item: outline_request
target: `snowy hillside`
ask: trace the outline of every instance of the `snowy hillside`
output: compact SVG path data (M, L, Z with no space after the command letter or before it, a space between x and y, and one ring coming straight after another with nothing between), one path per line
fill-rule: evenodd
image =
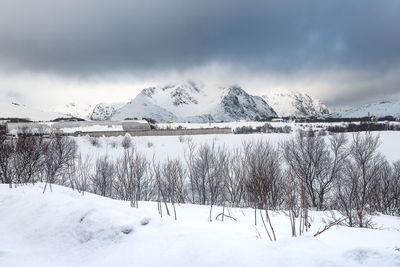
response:
M252 266L400 266L400 254L396 249L399 245L400 235L398 218L389 216L373 216L378 230L342 227L334 227L317 237L312 235L324 225L321 221L329 214L322 212L311 212L312 222L311 229L303 236L296 238L290 237L290 223L288 218L283 212L277 213L271 212L271 220L275 227L278 241L274 242L269 241L262 225L254 226L254 211L250 209L230 208L225 210L237 221L229 219L208 221L209 207L187 204L177 206L177 221L165 214L161 219L157 212L157 204L153 202L140 202L138 209L129 207L129 202L112 200L87 193L83 196L72 189L53 185L53 192L47 191L42 195L43 184L21 186L11 189L2 184L0 188L0 266L8 267L93 266L99 267L108 266ZM221 206L214 208L214 216L223 211Z
M84 119L88 119L89 115L92 111L93 110L93 106L89 104L80 104L72 102L57 106L51 109L51 111L63 114L74 117L76 117Z
M34 121L49 121L58 118L67 116L64 114L53 112L46 112L28 107L15 103L8 103L0 102L0 118L15 118L28 119Z
M127 103L122 103L116 102L118 103L101 103L96 105L91 113L90 112L89 118L92 120L107 120L116 113L116 111L126 104Z
M273 92L269 94L262 96L266 101L277 113L280 117L291 116L304 117L315 116L319 117L324 116L329 114L327 107L319 100L305 93L292 91L285 93L277 92Z
M386 116L390 116L399 117L400 115L400 103L396 102L386 101L377 101L379 102L374 102L359 106L360 107L355 107L343 112L332 114L333 117L346 118L354 118L370 116L382 117Z
M253 120L257 116L277 116L274 111L261 97L249 95L242 88L235 86L220 88L207 88L198 85L192 82L178 84L161 87L151 87L145 89L135 98L116 112L111 118L113 120L121 120L127 118L137 118L150 117L160 122L171 121L184 121L199 122L220 121Z

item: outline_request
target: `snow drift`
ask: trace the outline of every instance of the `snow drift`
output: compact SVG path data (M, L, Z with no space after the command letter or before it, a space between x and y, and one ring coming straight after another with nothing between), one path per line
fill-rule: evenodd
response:
M396 251L400 239L399 218L387 216L375 216L375 220L380 230L362 229L342 227L332 229L316 238L311 235L322 226L321 220L325 215L321 212L312 212L313 223L310 232L299 238L289 238L289 219L282 213L271 213L278 237L278 242L268 242L261 226L256 230L253 217L255 212L250 209L229 209L230 214L238 221L229 220L208 222L209 207L185 204L177 206L178 220L174 221L168 217L159 218L156 202L139 202L139 209L131 208L127 202L111 200L87 193L83 196L71 189L59 186L53 186L53 192L47 191L42 195L43 184L18 187L10 189L7 185L0 185L0 266L11 267L34 266L182 266L323 266L400 266L400 252ZM257 239L257 230L263 239ZM215 207L215 212L222 208Z

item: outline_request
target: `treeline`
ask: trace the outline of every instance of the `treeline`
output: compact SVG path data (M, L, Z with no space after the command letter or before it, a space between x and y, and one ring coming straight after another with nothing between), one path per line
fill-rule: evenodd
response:
M352 123L350 123L346 125L342 125L328 126L326 130L330 132L338 133L343 132L350 132L371 131L399 131L400 129L400 125L397 124L381 123L362 122L358 124Z
M327 123L348 122L371 122L371 120L384 121L397 121L398 119L397 117L389 116L378 117L372 116L357 117L351 118L346 118L326 117L316 117L310 116L312 117L302 117L304 118L295 117L296 122L303 123ZM281 119L287 120L291 119L290 118L290 117L284 117Z
M290 133L292 130L290 126L286 125L287 126L278 127L274 127L269 123L265 123L265 124L261 126L256 126L254 129L251 125L249 126L243 126L235 128L233 131L234 134L242 134L261 133Z
M58 184L68 186L83 193L90 192L111 198L129 201L133 207L138 207L140 200L150 200L159 202L159 210L178 217L175 207L176 203L192 203L210 206L210 221L213 217L212 209L214 205L233 207L252 207L265 213L265 225L271 223L268 217L268 210L287 210L291 219L293 235L300 234L310 226L308 210L338 210L344 216L342 221L350 226L366 227L370 226L369 215L375 212L392 215L400 215L400 161L391 164L378 152L379 138L368 134L355 133L349 140L344 135L339 134L326 138L300 130L295 136L285 142L275 145L263 140L247 142L237 148L229 148L213 144L196 144L190 139L186 139L187 147L184 158L170 159L163 161L148 158L138 151L131 139L127 135L122 142L123 151L119 158L111 159L107 155L96 159L80 156L74 138L56 136L50 139L39 136L22 135L17 138L9 139L4 136L0 137L0 182L13 185L42 182L51 190L51 184Z
M326 116L328 117L321 117L311 116L307 117L286 116L282 117L279 117L281 119L286 122L289 121L294 120L299 123L326 123L349 122L371 122L371 119L374 118L378 121L394 121L398 120L398 118L393 116L386 116L380 117L370 116L358 117L348 118L332 117ZM270 122L274 120L272 119L277 119L278 117L273 117L257 116L253 119L256 121L265 122Z

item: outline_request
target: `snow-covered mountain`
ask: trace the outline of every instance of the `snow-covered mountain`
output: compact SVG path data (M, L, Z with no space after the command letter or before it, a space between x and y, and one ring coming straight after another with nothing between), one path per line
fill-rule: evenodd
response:
M266 95L261 95L271 107L276 111L278 115L282 117L289 116L305 117L316 116L325 116L329 114L329 111L325 105L321 103L321 101L305 93L293 91L289 92L272 92Z
M274 110L267 104L262 97L249 95L241 88L237 86L233 86L220 88L209 88L190 82L165 86L151 87L144 89L138 96L121 108L116 111L114 115L109 118L112 120L122 120L126 118L152 118L160 122L170 121L179 122L189 121L192 122L207 122L249 120L254 120L256 116L265 116L270 117L277 116Z
M53 112L47 112L25 106L20 104L14 103L10 103L0 102L0 119L3 118L14 118L27 119L33 121L48 121L53 120L57 118L64 117L68 117L64 114Z
M72 102L61 105L59 105L50 109L53 112L64 114L69 116L76 117L84 119L88 119L89 115L92 111L93 110L93 106L89 104L81 104Z
M93 110L89 115L90 120L107 120L116 113L116 111L126 104L127 103L122 103L118 102L116 103L100 103L95 106Z
M370 116L382 117L386 116L390 116L399 117L400 115L400 102L382 101L376 101L378 102L373 102L349 109L343 112L332 114L332 117L345 118L356 118Z

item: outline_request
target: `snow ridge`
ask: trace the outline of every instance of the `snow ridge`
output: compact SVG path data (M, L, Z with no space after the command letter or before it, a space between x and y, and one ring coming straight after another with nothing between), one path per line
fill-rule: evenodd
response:
M396 102L386 101L377 101L358 106L359 107L354 107L343 112L332 114L332 117L347 118L354 118L370 116L382 117L389 116L400 117L400 103Z
M272 107L281 117L291 116L302 117L308 117L312 116L319 117L328 115L329 111L327 107L318 99L305 93L294 91L288 92L272 92L268 94L262 96Z
M64 114L53 112L47 112L40 110L32 108L16 103L8 103L0 102L0 118L18 118L27 119L33 121L48 121L53 120L57 118L64 117L68 117Z
M90 112L89 118L92 120L107 120L116 113L116 111L124 105L126 104L124 103L116 102L118 103L100 103L96 105L91 113Z

